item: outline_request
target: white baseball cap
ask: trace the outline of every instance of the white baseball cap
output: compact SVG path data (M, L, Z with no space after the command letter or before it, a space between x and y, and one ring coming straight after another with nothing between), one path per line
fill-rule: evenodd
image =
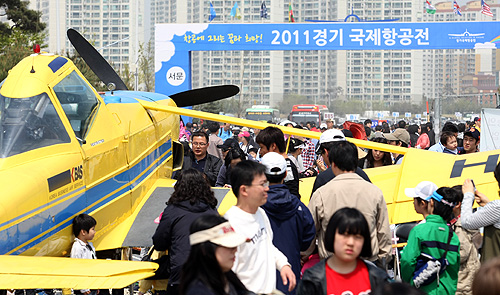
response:
M194 245L208 241L209 241L215 244L229 248L233 248L238 246L246 242L247 238L240 234L235 232L228 221L208 229L200 231L194 233L189 236L190 240L190 245Z
M414 188L407 188L405 189L405 193L408 197L415 198L420 198L424 200L428 199L438 188L437 185L432 182L428 181L422 181Z
M321 134L319 142L316 149L316 153L318 153L322 144L330 142L342 141L346 141L344 133L341 130L337 129L329 129L327 130Z
M265 174L272 175L280 175L286 172L287 166L287 164L285 158L281 155L275 152L267 152L261 159L261 163L266 166Z

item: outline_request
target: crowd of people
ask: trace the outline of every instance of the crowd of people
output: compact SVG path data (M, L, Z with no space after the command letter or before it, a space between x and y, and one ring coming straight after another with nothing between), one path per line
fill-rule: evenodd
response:
M382 191L372 183L363 169L402 164L405 155L375 150L364 150L345 139L359 132L337 127L330 120L318 129L312 124L283 123L290 127L321 131L319 140L293 136L285 136L280 128L272 126L259 130L207 122L199 126L189 123L179 132L186 150L183 168L172 177L177 179L153 238L154 249L159 257L168 252L171 270L169 280L149 284L156 294L450 294L499 294L500 283L500 201L491 201L474 187L473 182L468 179L460 186L439 188L427 179L404 192L413 200L415 210L424 219L410 230L405 248L396 251L392 250L392 236L387 207ZM400 121L391 131L389 126L373 126L367 121L362 128L367 139L378 143L455 154L478 152L480 122L469 126L457 126L449 121L440 132L438 143L432 141L435 136L431 125L408 125ZM82 258L95 258L91 241L96 221L86 217L74 220L75 242L71 256ZM221 217L216 210L217 202L211 186L231 188L238 202ZM300 178L316 176L311 196L299 195ZM400 272L388 271L396 255L400 262ZM495 178L500 184L500 164L495 169ZM475 211L471 208L475 200L483 209ZM484 227L484 237L478 232ZM93 290L81 290L86 295ZM307 207L302 201L309 198Z

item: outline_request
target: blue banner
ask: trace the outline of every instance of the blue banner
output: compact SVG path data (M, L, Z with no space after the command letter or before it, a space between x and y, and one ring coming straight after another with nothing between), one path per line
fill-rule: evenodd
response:
M500 22L447 22L427 23L378 22L362 23L357 22L349 23L342 22L334 23L301 23L229 24L162 24L156 25L156 54L155 58L156 70L156 91L167 95L191 89L190 63L189 56L189 51L237 50L403 50L444 49L495 49L500 41ZM184 73L182 79L172 74L181 72L180 67Z

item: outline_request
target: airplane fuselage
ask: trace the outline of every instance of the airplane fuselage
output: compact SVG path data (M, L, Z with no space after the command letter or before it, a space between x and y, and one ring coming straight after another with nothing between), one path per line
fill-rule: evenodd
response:
M71 222L75 215L82 213L91 214L98 222L94 243L98 246L101 239L108 234L132 213L145 196L157 179L170 177L174 163L173 147L179 132L179 115L146 110L136 100L154 101L163 105L176 106L167 96L152 93L121 91L99 95L90 85L69 59L49 54L36 54L26 58L12 69L0 89L0 185L2 192L0 199L0 254L59 256L68 256L72 241Z

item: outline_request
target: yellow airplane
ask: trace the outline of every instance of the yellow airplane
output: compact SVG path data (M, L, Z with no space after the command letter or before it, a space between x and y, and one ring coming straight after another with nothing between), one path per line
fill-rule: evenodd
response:
M132 246L149 246L156 226L152 221L162 212L173 185L172 172L182 166L183 148L179 141L179 114L188 116L262 129L269 124L179 108L232 96L240 90L235 86L222 86L199 89L168 96L152 93L128 91L120 78L88 42L75 31L69 29L68 36L79 52L104 83L116 86L116 90L99 95L82 75L71 61L64 57L45 53L36 53L26 58L13 68L0 86L0 185L3 189L0 204L0 289L21 288L120 288L152 274L156 264L115 261L85 261L86 268L78 269L82 262L60 256L68 256L72 241L71 222L75 215L88 212L98 221L94 241L97 250L113 249ZM404 196L404 188L413 187L422 180L430 180L441 186L461 184L465 178L473 178L479 190L494 197L498 190L492 172L498 162L499 150L463 156L454 156L413 149L406 149L359 140L351 139L357 146L406 154L402 165L370 169L365 170L374 183L383 190L388 205L391 224L421 219L413 210L412 200ZM237 201L228 189L215 189L221 214ZM319 139L320 133L279 126L287 134ZM307 204L314 179L310 178L301 181L301 194ZM33 284L29 278L43 275L47 283ZM48 264L62 271L47 271ZM92 279L100 283L90 285ZM87 279L74 280L75 276Z

